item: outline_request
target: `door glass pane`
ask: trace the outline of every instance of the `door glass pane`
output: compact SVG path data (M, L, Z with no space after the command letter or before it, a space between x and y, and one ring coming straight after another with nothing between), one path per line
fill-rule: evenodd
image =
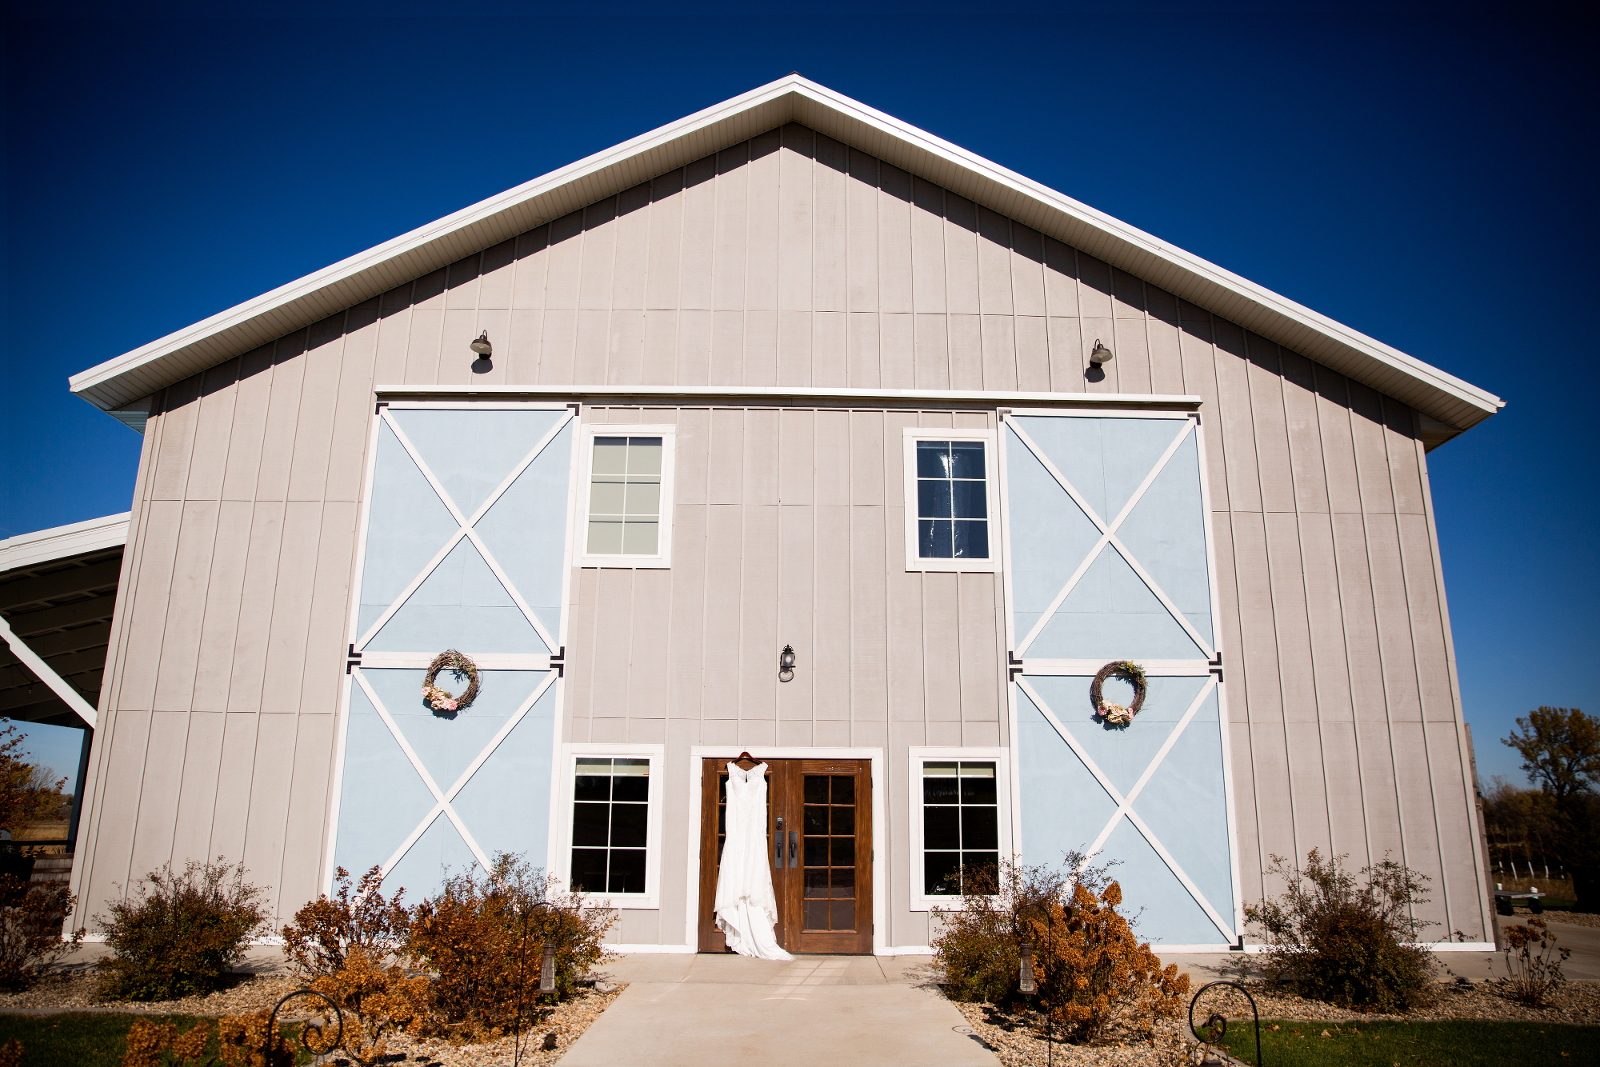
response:
M809 897L824 897L829 895L829 873L827 868L807 868L804 873L804 896Z
M855 781L854 776L833 776L832 781L832 802L836 805L840 804L851 805L855 804Z
M804 829L807 835L826 835L828 831L827 820L828 808L815 805L807 805L804 809Z
M836 867L846 866L853 867L855 860L855 841L853 837L834 837L829 839L831 841L832 865Z
M807 775L804 782L804 803L809 804L828 804L828 778L824 776L817 776Z
M854 808L835 805L831 810L831 832L835 835L854 835Z
M831 895L835 897L846 897L853 898L855 894L855 870L851 868L836 868L832 870L831 885Z
M845 901L835 900L830 907L831 919L830 925L833 930L851 931L855 928L855 919L856 905L853 900Z
M829 902L825 899L809 899L804 901L804 928L808 930L825 930L829 929L828 918Z
M828 839L824 837L807 837L804 842L804 862L807 867L817 866L825 868L828 864L827 858L828 854Z

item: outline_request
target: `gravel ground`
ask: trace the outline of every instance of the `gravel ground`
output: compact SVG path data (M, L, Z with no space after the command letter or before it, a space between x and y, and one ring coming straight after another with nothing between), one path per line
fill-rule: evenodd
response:
M0 1014L88 1010L136 1014L218 1016L270 1010L282 996L304 986L304 981L288 976L248 976L232 987L206 996L156 1002L98 1002L95 997L100 979L92 974L75 973L48 979L27 992L0 995ZM544 1009L536 1023L523 1036L520 1063L537 1066L555 1063L627 985L605 982L551 1009ZM403 1054L403 1061L445 1067L496 1067L513 1063L514 1043L511 1037L483 1044L454 1046L444 1042L416 1040L402 1033L389 1037L390 1054ZM555 1034L555 1048L547 1051L543 1046L549 1034ZM285 1014L296 1015L292 1001Z
M1263 1018L1337 1024L1377 1020L1398 1021L1456 1020L1525 1021L1600 1025L1600 982L1572 982L1561 992L1549 1009L1534 1009L1506 998L1496 982L1436 983L1427 1006L1407 1016L1351 1012L1252 982L1248 984ZM1191 1062L1198 1049L1187 1033L1186 1019L1158 1022L1153 1041L1130 1034L1112 1035L1107 1042L1093 1047L1056 1043L1054 1062L1072 1067L1170 1067ZM1042 1033L1033 1028L1041 1023L1037 1016L1025 1019L982 1004L956 1003L974 1033L982 1039L1005 1067L1033 1067L1047 1063L1049 1050ZM1220 1010L1232 1020L1249 1014L1244 996L1230 989L1217 989L1197 1007L1197 1017Z
M1591 928L1600 928L1600 914L1563 911L1557 910L1545 910L1540 917L1553 924L1563 924L1581 926ZM1521 922L1533 917L1533 913L1527 908L1518 907L1514 909L1516 918Z

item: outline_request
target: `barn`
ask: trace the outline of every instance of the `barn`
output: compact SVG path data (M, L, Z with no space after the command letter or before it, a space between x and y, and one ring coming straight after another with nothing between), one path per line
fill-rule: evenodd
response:
M330 885L336 869L380 868L414 900L454 872L515 852L621 914L616 947L641 953L721 950L711 911L726 763L745 754L768 765L770 846L782 944L794 952L925 953L938 908L958 905L962 874L1007 857L1053 865L1074 849L1111 861L1146 935L1167 952L1246 947L1243 907L1271 891L1270 858L1323 849L1361 866L1390 856L1428 875L1436 936L1478 949L1494 939L1469 741L1463 719L1425 457L1502 406L1495 396L1048 188L794 74L510 190L74 376L72 391L144 433L97 701L71 873L83 921L147 869L209 856L243 860L282 919ZM434 701L420 693L444 652L471 661L477 689L445 669Z

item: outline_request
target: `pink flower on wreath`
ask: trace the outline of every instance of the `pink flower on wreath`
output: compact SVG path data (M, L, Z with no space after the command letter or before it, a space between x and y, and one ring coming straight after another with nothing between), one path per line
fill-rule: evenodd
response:
M452 700L448 700L443 703L441 710L448 710L453 711L457 709L457 701L453 699Z

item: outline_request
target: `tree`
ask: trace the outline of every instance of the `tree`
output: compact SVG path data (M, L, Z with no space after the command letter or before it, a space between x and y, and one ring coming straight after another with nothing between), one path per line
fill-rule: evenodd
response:
M1502 743L1517 750L1523 758L1522 769L1550 795L1564 812L1572 808L1572 801L1600 782L1600 719L1576 709L1542 706L1525 717L1515 720L1517 727Z
M17 733L15 725L7 720L0 720L6 723L0 731L0 829L8 830L15 836L23 824L38 818L59 817L63 798L61 792L66 778L51 783L45 769L27 761L21 749L25 739Z

